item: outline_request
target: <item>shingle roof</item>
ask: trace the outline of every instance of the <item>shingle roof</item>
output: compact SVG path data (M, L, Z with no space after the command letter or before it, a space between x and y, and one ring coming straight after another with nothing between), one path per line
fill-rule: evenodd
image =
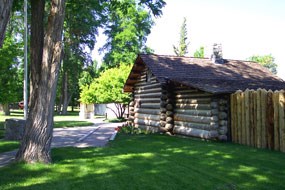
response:
M147 66L157 79L161 82L166 79L174 82L183 84L187 86L196 88L207 92L216 93L231 93L237 91L235 90L255 89L261 88L275 90L285 89L285 82L281 79L273 74L267 69L255 62L235 60L225 59L223 64L212 63L211 59L205 58L182 57L161 55L149 54L140 54L137 58L135 64L125 85L124 91L128 92L134 83L130 81L139 75L132 75L140 69L137 68L142 68L141 65Z

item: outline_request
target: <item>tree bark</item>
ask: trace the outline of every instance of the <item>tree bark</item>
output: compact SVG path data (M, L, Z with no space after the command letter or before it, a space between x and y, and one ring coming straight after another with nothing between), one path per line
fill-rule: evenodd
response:
M9 104L8 103L4 103L3 105L2 103L3 109L3 111L5 116L9 116L10 115L10 111Z
M1 49L4 41L7 24L10 18L10 15L13 3L13 0L2 0L0 4L0 47Z
M62 84L63 89L62 93L63 99L62 110L61 114L64 115L68 114L67 113L67 108L69 103L69 99L70 99L68 96L68 75L66 70L63 75L63 86Z
M30 99L32 99L34 99L33 95L33 90L38 88L39 82L41 75L41 69L43 53L44 35L44 22L45 10L44 12L45 4L45 0L31 0L31 35L30 46L31 72ZM33 102L30 100L30 104Z
M47 163L51 163L51 158L50 153L52 136L53 126L53 116L56 90L62 45L62 37L64 14L65 4L65 0L52 0L50 12L48 19L48 23L44 39L43 47L42 60L41 62L31 62L31 64L40 64L40 66L31 65L33 69L31 74L34 76L32 77L33 83L33 88L30 111L26 124L24 135L21 145L15 159L18 161L22 161L30 163L40 162ZM42 8L32 11L32 18L45 11ZM39 78L35 77L35 71L41 73ZM31 36L31 40L35 40L34 36ZM40 1L44 4L44 0L37 0ZM39 23L31 23L35 25ZM35 0L31 3L36 3ZM39 21L43 23L43 20Z

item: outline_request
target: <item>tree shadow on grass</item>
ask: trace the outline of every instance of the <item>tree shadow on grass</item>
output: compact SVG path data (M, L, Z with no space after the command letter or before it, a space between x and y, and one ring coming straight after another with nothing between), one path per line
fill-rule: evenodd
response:
M47 166L43 165L35 166L19 164L12 165L6 168L0 169L0 173L5 173L5 176L0 176L1 183L0 189L284 189L285 163L285 155L281 153L277 152L256 149L234 144L226 143L206 142L188 139L155 135L136 135L132 136L126 135L119 135L114 142L111 142L106 148L86 148L82 149L74 148L58 148L52 150L53 160L53 164Z

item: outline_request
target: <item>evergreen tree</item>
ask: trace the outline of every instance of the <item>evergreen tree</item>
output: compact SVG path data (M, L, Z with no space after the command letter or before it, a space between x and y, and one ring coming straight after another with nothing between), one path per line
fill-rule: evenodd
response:
M249 61L253 61L257 62L263 66L269 69L273 74L277 74L277 65L274 60L274 57L270 54L268 55L261 56L259 55L252 56L248 58Z
M186 18L184 17L180 32L180 39L179 44L178 46L174 46L173 44L174 53L178 56L184 56L188 53L187 49L188 49L189 42L187 42L187 31Z
M204 48L202 45L199 49L194 52L194 57L197 58L204 58Z

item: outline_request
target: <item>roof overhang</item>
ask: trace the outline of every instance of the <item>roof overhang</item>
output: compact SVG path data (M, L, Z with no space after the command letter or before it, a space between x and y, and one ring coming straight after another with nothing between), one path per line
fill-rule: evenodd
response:
M129 75L125 83L123 90L123 92L132 92L133 90L134 85L137 81L139 77L140 76L142 71L146 66L143 62L143 61L139 55L138 55L133 66Z

